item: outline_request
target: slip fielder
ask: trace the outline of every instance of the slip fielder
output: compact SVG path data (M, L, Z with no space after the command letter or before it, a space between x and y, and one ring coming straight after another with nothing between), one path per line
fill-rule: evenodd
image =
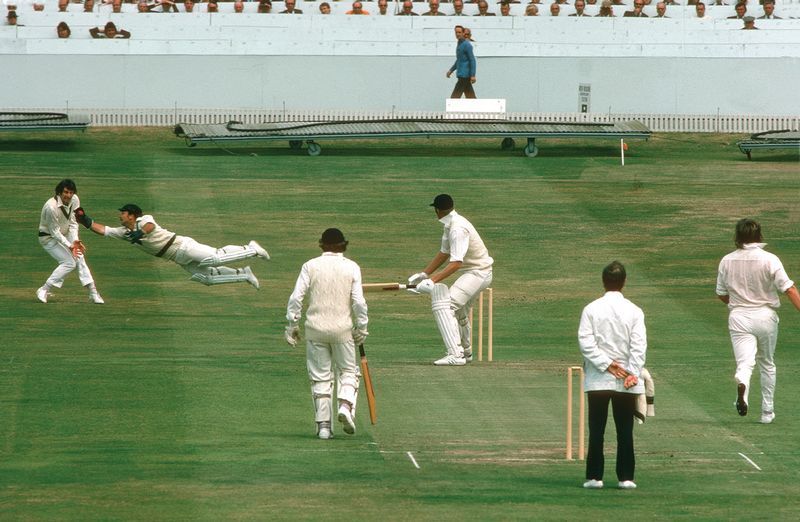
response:
M408 280L409 285L416 285L416 292L430 294L433 314L447 351L446 355L433 363L439 366L461 366L472 360L471 335L469 312L476 296L491 285L493 277L492 267L493 262L483 241L473 225L464 217L455 211L452 197L447 194L438 194L432 204L438 219L444 226L440 250L422 272L412 275ZM449 288L442 281L457 272L461 275ZM448 263L440 271L436 272L444 263Z
M43 303L47 303L48 295L53 288L61 288L67 275L77 268L80 282L89 292L89 301L96 304L104 304L103 300L96 288L93 277L85 259L85 249L78 236L78 227L74 211L80 207L76 184L71 179L64 179L55 187L55 195L47 200L42 208L38 230L39 242L46 252L57 261L58 265L45 282L36 292L37 299Z

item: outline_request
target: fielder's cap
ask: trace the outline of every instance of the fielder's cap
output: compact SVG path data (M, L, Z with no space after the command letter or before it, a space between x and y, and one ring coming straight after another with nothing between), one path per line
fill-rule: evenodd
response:
M743 22L746 23L753 23L755 20L756 19L752 16L747 16L743 17Z
M121 212L127 212L139 216L143 214L142 209L138 205L134 204L126 204L118 209Z
M346 242L345 238L343 234L339 229L335 228L329 228L324 231L320 240L320 243L328 245L334 245L341 244Z
M454 204L451 196L447 194L438 194L434 199L430 206L437 208L435 209L445 210L453 208Z

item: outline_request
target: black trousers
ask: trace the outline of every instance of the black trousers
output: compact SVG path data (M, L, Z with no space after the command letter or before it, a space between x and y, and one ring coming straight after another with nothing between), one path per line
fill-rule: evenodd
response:
M619 481L634 480L635 463L633 435L634 415L637 399L637 394L609 391L592 391L587 393L588 399L589 433L589 443L586 464L586 479L602 480L604 472L604 457L603 453L604 437L608 416L609 401L612 405L617 435L617 449L616 472Z
M451 98L460 98L463 94L467 98L475 99L476 97L470 78L464 78L458 77L457 82L451 95Z

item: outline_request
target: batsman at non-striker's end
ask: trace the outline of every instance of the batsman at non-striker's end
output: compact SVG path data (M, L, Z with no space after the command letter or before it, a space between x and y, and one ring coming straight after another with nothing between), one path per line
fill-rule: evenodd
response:
M446 348L446 355L433 363L439 366L460 366L472 361L471 334L469 313L475 298L493 282L493 260L476 229L468 220L455 211L452 197L447 194L438 194L432 203L438 220L444 225L440 250L422 271L409 277L408 285L416 285L416 292L430 295L433 315ZM450 288L442 282L454 273L461 274ZM445 263L444 268L436 272Z

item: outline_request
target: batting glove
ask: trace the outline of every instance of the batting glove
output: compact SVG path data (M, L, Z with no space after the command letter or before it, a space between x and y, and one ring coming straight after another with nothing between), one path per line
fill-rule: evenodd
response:
M413 275L408 278L408 285L416 285L428 278L428 274L424 272L420 272Z
M416 289L418 293L427 294L432 294L435 283L431 279L427 278L417 284Z
M364 343L366 339L369 334L365 326L364 328L354 328L352 333L354 341L356 345L360 345Z
M298 325L288 325L285 329L285 339L288 344L292 347L296 347L300 339L300 333Z

